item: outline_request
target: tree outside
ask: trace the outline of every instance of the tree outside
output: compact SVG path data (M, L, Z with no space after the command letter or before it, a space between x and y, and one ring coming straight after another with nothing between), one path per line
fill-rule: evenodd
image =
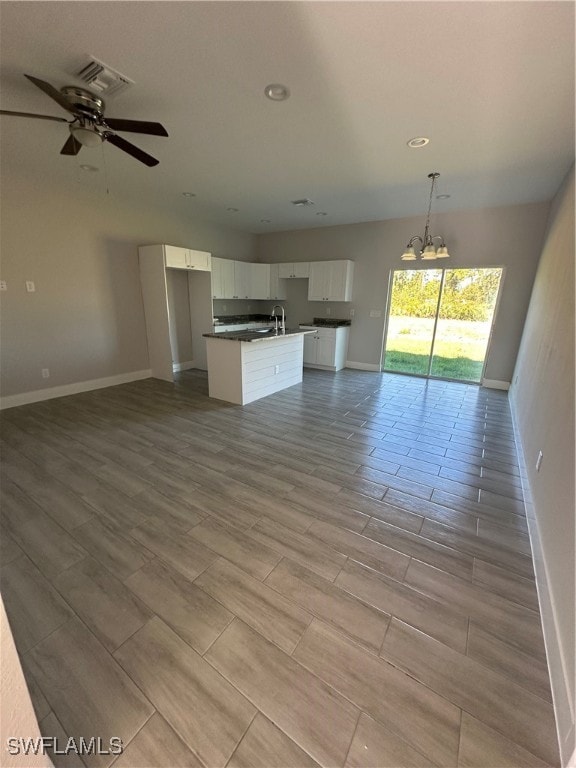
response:
M437 269L395 271L394 275L383 370L428 375L431 354L430 374L439 377L478 382L481 377L502 270L498 268L486 269L446 269L440 305L438 301L443 270ZM438 311L438 318L433 350L434 322Z

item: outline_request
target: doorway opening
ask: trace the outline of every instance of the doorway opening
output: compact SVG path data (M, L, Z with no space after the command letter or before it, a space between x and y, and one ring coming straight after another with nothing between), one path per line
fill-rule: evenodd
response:
M385 328L382 365L384 371L475 383L481 382L496 309L503 271L502 267L477 269L426 269L393 271L390 282L387 320Z

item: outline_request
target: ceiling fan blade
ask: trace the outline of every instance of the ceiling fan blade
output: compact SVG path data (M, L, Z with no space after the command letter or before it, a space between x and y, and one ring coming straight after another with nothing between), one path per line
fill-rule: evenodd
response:
M168 135L167 131L160 123L135 120L131 120L108 118L104 118L104 122L113 130L130 132L167 137Z
M65 155L72 155L74 156L78 154L82 146L82 144L77 140L73 134L70 134L61 151L60 154Z
M74 110L72 106L62 94L52 85L44 81L26 74L24 76L31 82L43 91L47 95L57 102L62 108L69 112L74 113Z
M38 119L69 123L65 118L43 115L32 113L13 111L4 110L0 110L0 114L4 115L8 115L29 118L33 118Z
M124 139L114 134L105 134L105 139L111 143L132 156L141 162L150 167L157 165L159 161Z

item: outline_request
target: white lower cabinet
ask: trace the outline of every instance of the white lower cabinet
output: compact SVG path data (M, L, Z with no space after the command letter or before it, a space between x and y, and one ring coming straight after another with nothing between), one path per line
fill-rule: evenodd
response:
M315 333L304 336L304 346L303 361L305 366L337 371L345 367L347 353L349 330L348 326L340 328L316 328Z

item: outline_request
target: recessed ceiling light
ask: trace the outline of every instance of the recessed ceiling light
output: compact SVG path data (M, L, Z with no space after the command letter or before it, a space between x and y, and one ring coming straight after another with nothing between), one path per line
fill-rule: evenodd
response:
M263 223L271 223L273 222L269 219L261 219L260 222Z
M189 198L196 197L196 194L194 193L188 192L184 192L181 194L185 197Z
M227 207L227 209L226 210L230 212L239 212L239 209L234 207Z
M449 194L441 194L436 196L436 199L440 200L449 198L452 196Z
M317 212L316 215L319 216L326 216L329 215L325 212Z
M281 84L270 84L265 87L264 92L267 98L276 101L282 101L288 99L290 95L290 91L289 88Z
M89 172L98 172L99 168L96 167L91 165L85 164L81 164L79 169Z
M414 137L407 142L407 146L411 148L419 148L425 146L429 143L429 138L425 137Z
M315 203L309 199L305 198L301 199L299 199L291 201L294 206L301 207L311 206Z

